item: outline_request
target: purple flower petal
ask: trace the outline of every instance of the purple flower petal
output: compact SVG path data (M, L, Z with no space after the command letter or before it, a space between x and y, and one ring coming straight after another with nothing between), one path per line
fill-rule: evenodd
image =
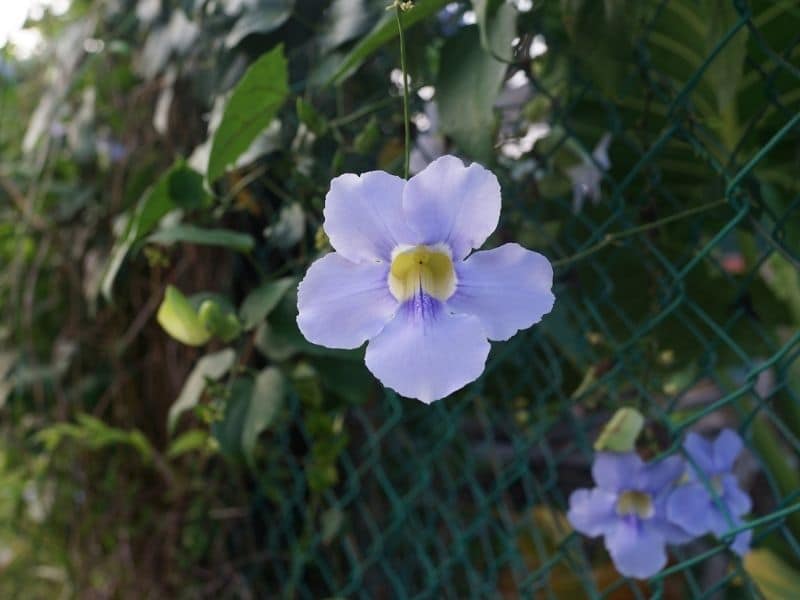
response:
M389 291L387 281L389 265L385 264L353 263L336 253L331 253L319 259L312 264L298 288L298 313L297 322L301 332L310 342L332 348L353 349L380 332L398 309L399 304Z
M473 249L480 247L496 227L499 219L501 203L500 186L494 174L476 163L466 168L460 159L452 156L444 156L437 159L408 181L403 192L403 208L408 224L418 235L417 243L430 244L447 243L452 250L454 260L461 260Z
M345 174L332 180L330 190L326 196L324 212L325 220L323 226L333 248L345 258L354 262L391 261L392 250L399 244L414 244L417 236L408 228L402 208L403 191L406 183L403 179L381 171L372 171L361 175Z
M722 475L722 484L724 492L723 498L731 513L738 516L748 513L752 507L752 502L750 496L740 488L737 480L735 476L731 474Z
M490 347L478 317L450 314L441 302L421 293L403 304L394 319L368 344L365 358L367 367L384 385L393 389L403 396L415 398L427 403L444 397L476 379L483 372Z
M711 443L696 433L691 432L686 435L683 446L695 464L690 464L688 470L690 478L696 478L695 466L704 471L709 476L715 473L713 461L713 455Z
M679 456L669 456L657 462L649 463L643 467L639 480L639 484L644 489L656 494L662 492L666 487L671 485L682 476L686 468L684 460Z
M709 531L712 508L710 494L701 482L690 482L676 488L669 496L666 505L666 516L669 521L676 524L686 531L696 536L703 535Z
M714 470L718 473L732 470L734 464L743 447L743 442L737 433L730 429L725 429L719 433L712 445L713 446L712 457Z
M731 530L739 527L743 525L744 521L738 517L731 515L726 515L717 509L711 510L710 526L710 530L720 539ZM733 551L740 555L744 555L749 549L752 536L752 531L748 530L740 533L735 536L730 546Z
M733 542L730 546L731 550L740 556L744 556L750 549L753 534L752 530L746 530L736 535Z
M662 517L657 522L653 522L653 526L657 528L663 537L666 543L675 545L688 543L696 538L697 536L688 532L678 525L671 522Z
M632 519L630 520L620 520L612 532L605 536L605 545L610 554L617 570L625 576L645 579L659 572L667 563L667 557L665 549L665 542L662 536L654 527L643 527L639 521Z
M618 492L622 490L633 489L630 484L636 481L644 464L637 454L632 452L622 453L601 452L596 455L592 468L592 475L599 488L613 492Z
M527 328L538 322L552 309L555 298L551 292L553 271L549 261L542 255L528 250L517 244L510 243L491 250L473 253L466 261L456 264L457 284L456 292L447 302L448 306L457 312L475 315L481 320L490 340L507 340L519 330Z
M618 519L615 509L617 498L616 494L597 488L591 489L580 489L573 491L569 498L569 510L567 514L567 519L574 529L587 536L594 537L607 533L613 529Z

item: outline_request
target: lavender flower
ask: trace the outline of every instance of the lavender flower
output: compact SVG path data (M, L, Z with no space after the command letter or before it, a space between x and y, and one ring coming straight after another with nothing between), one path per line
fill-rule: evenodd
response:
M313 262L298 290L298 327L310 342L333 348L357 348L367 340L366 365L379 380L399 393L428 403L442 398L477 378L483 372L490 347L488 340L504 340L540 321L553 307L552 267L545 257L511 242L489 251L470 253L481 246L497 226L501 203L500 186L494 174L475 163L467 167L454 156L442 156L408 181L378 170L360 175L346 174L334 179L326 199L324 228L335 251Z
M644 579L654 575L667 564L665 545L669 543L685 543L691 536L667 520L665 506L673 485L682 476L686 465L680 457L672 456L658 462L646 464L634 452L618 453L601 452L596 455L591 474L598 487L576 490L570 495L567 519L576 530L590 537L604 536L605 545L618 571L626 576Z
M740 526L743 522L740 517L751 510L751 499L740 487L732 471L735 460L743 448L742 440L737 433L725 428L712 443L695 433L689 433L684 442L684 449L694 463L688 470L688 482L672 491L667 503L667 514L669 519L690 533L697 536L713 532L718 538L731 529ZM745 531L736 535L730 548L739 555L744 555L749 549L752 536L752 531Z

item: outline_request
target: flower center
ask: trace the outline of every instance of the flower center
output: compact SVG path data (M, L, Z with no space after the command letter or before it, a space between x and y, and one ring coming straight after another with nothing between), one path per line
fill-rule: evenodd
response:
M636 491L626 491L619 496L616 507L616 511L619 516L635 515L643 519L647 519L653 516L654 512L653 502L650 495L644 492Z
M446 300L455 292L456 280L455 273L450 255L446 248L434 247L419 245L395 254L392 261L388 282L391 293L401 302L412 298L417 292L421 291L439 300Z

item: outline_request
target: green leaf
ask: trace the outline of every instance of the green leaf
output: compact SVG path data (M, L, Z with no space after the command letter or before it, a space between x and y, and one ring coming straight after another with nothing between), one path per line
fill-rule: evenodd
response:
M736 101L744 70L748 39L747 28L743 26L726 44L721 52L717 54L709 66L706 73L716 96L720 120L720 134L731 152L738 141L740 136ZM709 18L706 42L707 52L712 52L720 41L737 22L740 16L735 7L726 0L706 0Z
M357 153L364 155L368 155L375 147L381 137L381 132L376 118L372 116L361 131L355 136L353 146Z
M205 356L199 360L185 381L183 388L177 400L170 408L168 416L168 430L172 433L180 415L184 412L196 406L206 386L206 380L216 381L228 372L233 365L236 355L233 349L228 348Z
M259 373L256 377L241 438L241 445L245 458L250 466L254 468L254 451L259 434L271 426L283 404L285 389L283 375L276 367L268 367Z
M309 130L319 136L323 135L327 129L328 125L326 120L309 102L305 101L302 97L298 97L296 103L296 111L299 120L307 126Z
M788 565L768 549L764 548L758 548L750 551L743 559L745 570L755 582L766 600L784 600L796 597L800 586L800 572Z
M85 447L97 450L114 445L126 445L134 448L145 461L149 461L154 454L154 450L148 439L138 429L125 430L111 426L93 416L82 413L77 415L75 423L59 423L41 430L36 434L36 438L47 447L48 451L52 452L64 439L71 439Z
M253 33L266 34L283 25L292 13L294 0L267 0L259 3L251 10L243 13L225 38L225 44L226 48L232 48L239 44L244 38Z
M295 277L288 277L264 283L249 294L241 305L239 314L245 330L249 330L262 322L277 305L289 289L296 285L297 281Z
M208 229L186 224L179 224L168 228L159 230L147 238L148 242L156 243L168 246L177 242L184 242L202 245L226 247L244 253L251 252L255 244L254 239L250 235L226 229Z
M206 329L214 336L227 343L237 337L241 333L242 329L238 319L233 312L224 312L219 303L213 300L205 300L200 306L198 313L199 319Z
M223 420L214 424L213 429L214 435L218 441L223 452L232 457L242 456L251 467L255 468L254 453L258 436L272 425L283 404L285 385L281 372L276 367L268 367L257 375L255 380L248 378L238 378L231 387L231 393L227 403Z
M126 257L136 243L149 234L166 214L176 208L191 208L202 206L209 197L203 186L202 176L185 165L182 161L178 161L174 166L161 176L159 180L145 192L131 215L124 234L117 242L113 249L101 283L101 290L105 298L110 301L115 278Z
M776 297L787 305L795 325L800 326L800 273L796 267L780 254L776 252L772 254L766 262L768 269L763 276L767 285Z
M368 400L370 393L374 391L375 379L365 367L363 360L355 360L318 356L313 359L313 365L319 375L319 379L323 387L337 396L347 404L352 405L362 404Z
M495 122L493 107L499 88L505 76L506 65L486 53L480 45L478 28L473 26L464 28L445 43L441 53L439 77L436 84L441 130L455 140L464 152L473 158L486 164L494 159L493 145ZM515 29L515 11L511 10L499 10L495 19L488 24L491 37L499 45L510 45Z
M516 10L513 5L502 0L474 0L474 4L477 24L479 28L481 45L489 54L507 61L512 60L510 42L502 31L492 26L492 21L498 19L502 22L509 19L516 19ZM508 15L497 14L502 12L509 13Z
M341 529L344 522L344 515L343 511L336 507L332 507L323 512L320 518L321 524L321 540L323 544L327 545L335 538Z
M288 69L282 45L279 45L261 57L250 66L234 89L232 94L225 107L221 123L213 135L207 175L208 182L213 182L220 177L228 166L234 164L239 156L247 150L251 144L273 119L288 96Z
M200 319L195 309L186 297L174 286L168 285L165 294L157 314L157 320L162 327L171 337L189 346L200 346L204 344L210 339L211 335Z
M339 85L352 75L359 66L370 56L384 45L396 38L398 34L398 29L395 15L393 11L387 11L375 26L342 60L339 67L331 77L329 83ZM404 29L407 30L420 21L436 13L451 0L419 0L411 10L402 13L401 17Z
M331 349L308 342L299 330L297 323L297 300L296 289L293 285L285 294L268 318L259 325L254 334L254 342L257 349L265 356L274 362L281 362L299 353L318 356L332 356L344 359L363 360L363 350L345 350Z
M635 408L623 407L617 411L601 432L594 445L595 451L628 452L633 450L637 439L644 425L644 417Z
M209 436L208 430L195 429L186 432L177 437L169 446L166 453L168 458L176 458L184 454L197 450L208 448Z

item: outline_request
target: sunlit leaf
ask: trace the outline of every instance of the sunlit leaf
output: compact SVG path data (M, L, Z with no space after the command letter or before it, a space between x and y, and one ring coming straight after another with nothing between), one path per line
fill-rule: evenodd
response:
M201 303L198 313L199 318L204 327L214 336L219 338L224 342L228 342L234 339L241 333L242 327L237 317L233 311L225 312L218 302L211 300L206 300Z
M644 418L638 410L628 407L619 408L602 430L594 445L595 451L628 452L634 450L636 441L644 425Z
M249 148L251 144L273 119L288 96L288 68L281 44L260 58L249 67L234 89L225 107L222 120L213 137L208 166L207 178L209 182L213 182L221 176L227 167L235 163L238 157Z
M758 548L750 551L744 558L744 566L746 571L755 582L766 600L786 600L796 597L800 586L800 572L790 566L769 550L765 548Z
M166 289L164 298L159 308L157 315L158 322L171 337L187 345L194 346L200 346L206 343L210 338L211 334L200 319L196 310L185 296L176 288L170 285Z
M176 458L187 453L208 448L209 436L208 430L195 429L183 433L171 442L167 450L167 456L170 458Z

